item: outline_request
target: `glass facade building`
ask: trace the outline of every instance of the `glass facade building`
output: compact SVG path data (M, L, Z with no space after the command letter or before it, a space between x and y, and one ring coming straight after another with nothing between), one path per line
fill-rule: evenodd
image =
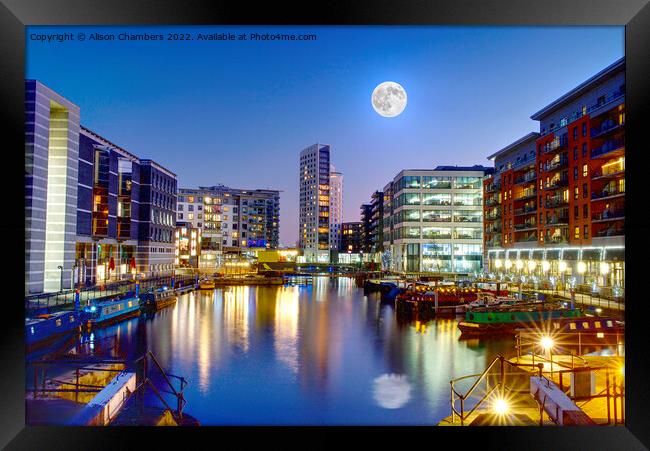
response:
M383 190L383 252L382 262L390 262L387 269L404 273L446 273L469 274L481 271L483 266L482 179L492 169L479 166L468 167L441 166L428 170L403 170Z

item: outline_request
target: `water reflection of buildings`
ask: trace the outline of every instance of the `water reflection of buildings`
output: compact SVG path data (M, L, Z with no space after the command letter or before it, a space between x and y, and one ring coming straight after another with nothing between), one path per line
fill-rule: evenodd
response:
M300 364L299 378L303 389L314 389L325 390L329 379L330 359L340 359L340 336L331 335L332 329L335 325L330 322L330 310L336 307L328 304L336 301L330 291L330 278L320 277L314 279L314 286L312 290L304 290L305 296L301 300L302 304L298 323L301 338L299 342ZM330 356L331 351L336 355ZM336 334L340 334L337 329Z
M250 288L247 286L240 286L226 288L223 293L224 304L223 317L223 324L225 335L231 346L234 345L244 352L248 352L249 348L249 306Z
M299 338L298 327L298 322L300 309L299 298L299 287L282 287L276 291L275 310L274 335L274 347L277 359L287 365L293 373L297 373L299 369L298 352L298 342Z

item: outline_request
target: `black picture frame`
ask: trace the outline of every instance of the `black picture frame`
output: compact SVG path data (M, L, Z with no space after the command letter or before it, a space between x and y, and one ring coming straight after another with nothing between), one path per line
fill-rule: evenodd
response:
M5 294L0 315L2 323L0 386L0 445L9 449L131 449L144 438L149 449L179 439L193 448L204 442L209 447L225 446L225 433L244 445L253 441L272 444L269 439L279 433L287 434L278 445L290 440L308 447L316 441L301 441L303 433L315 434L319 445L342 445L336 435L318 428L175 428L26 427L24 416L24 353L22 288L20 271L24 261L24 218L19 212L24 210L21 166L25 163L20 149L24 146L24 103L25 25L227 24L412 25L620 25L626 26L626 141L629 148L626 177L628 210L626 214L627 307L626 312L626 427L520 428L372 428L363 430L368 440L380 442L392 437L401 441L395 446L436 446L468 445L493 447L499 449L646 449L650 444L650 424L647 413L650 395L646 352L648 321L644 286L643 254L650 231L645 219L644 153L644 119L650 104L650 7L647 0L565 0L539 1L529 0L428 2L415 0L387 1L383 0L346 2L288 4L211 1L194 2L113 0L3 0L0 6L1 88L3 136L3 158L12 160L4 164L3 178L9 204L0 224L6 248L3 267ZM335 432L352 430L335 427Z

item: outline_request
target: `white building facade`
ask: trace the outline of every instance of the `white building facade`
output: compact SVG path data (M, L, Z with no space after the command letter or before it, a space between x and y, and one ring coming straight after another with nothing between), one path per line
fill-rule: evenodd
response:
M488 168L481 166L465 167L440 166L429 170L402 170L383 190L389 195L384 206L384 248L387 254L385 258L391 271L403 273L440 273L469 274L482 271L483 261L483 241L482 180Z

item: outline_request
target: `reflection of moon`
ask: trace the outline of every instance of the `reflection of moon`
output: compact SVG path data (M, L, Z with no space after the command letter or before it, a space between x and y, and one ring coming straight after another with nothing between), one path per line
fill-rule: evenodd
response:
M407 95L404 89L400 84L390 81L379 84L374 90L371 97L373 107L378 114L385 117L395 117L403 112L407 103Z
M389 409L396 409L401 407L409 401L411 396L411 385L407 380L406 376L394 374L384 374L374 380L373 395L376 402L382 407Z

